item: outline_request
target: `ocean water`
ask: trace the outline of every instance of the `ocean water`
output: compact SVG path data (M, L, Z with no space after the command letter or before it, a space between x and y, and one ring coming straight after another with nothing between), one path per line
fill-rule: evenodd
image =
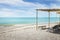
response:
M22 18L16 17L17 18L13 17L15 18L9 17L0 17L0 24L36 24L36 18L34 17L20 17ZM38 22L41 23L48 23L48 17L42 17L38 19ZM52 23L55 22L59 21L57 20L59 19L55 17L51 17L50 20Z

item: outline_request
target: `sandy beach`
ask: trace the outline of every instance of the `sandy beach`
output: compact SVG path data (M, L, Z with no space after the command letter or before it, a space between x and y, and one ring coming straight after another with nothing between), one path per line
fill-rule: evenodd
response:
M11 27L0 28L0 40L60 40L60 34L51 33L46 31L47 30L42 30L38 29L38 30L35 29L35 25L31 24L33 25L27 25L23 24L25 25L15 24L17 25L9 26ZM48 24L43 24L46 25Z

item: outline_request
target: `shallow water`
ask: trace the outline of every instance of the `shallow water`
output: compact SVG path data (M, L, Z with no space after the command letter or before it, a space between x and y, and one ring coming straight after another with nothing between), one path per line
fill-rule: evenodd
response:
M0 17L0 24L35 24L36 22L36 18L34 17L19 17L21 18L17 17L16 18L14 17L15 18L9 17ZM48 17L42 17L44 18L39 18L38 21L40 23L48 23ZM51 17L50 20L50 22L54 23L52 22L57 22L59 20L55 17Z

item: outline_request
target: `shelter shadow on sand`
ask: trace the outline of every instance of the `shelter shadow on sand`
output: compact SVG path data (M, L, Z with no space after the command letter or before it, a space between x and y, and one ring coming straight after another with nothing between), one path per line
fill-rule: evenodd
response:
M60 25L59 24L57 25L53 26L55 27L50 28L49 27L47 31L51 33L60 34Z

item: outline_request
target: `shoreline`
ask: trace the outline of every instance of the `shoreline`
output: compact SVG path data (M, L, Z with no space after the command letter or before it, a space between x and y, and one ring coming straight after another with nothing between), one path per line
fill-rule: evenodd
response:
M14 27L22 27L31 26L35 26L36 28L36 24L3 24L1 25L0 23L0 29L3 28ZM43 23L37 25L40 26L45 26L43 25L48 26L48 23L43 24ZM50 27L58 24L59 23L50 23Z

